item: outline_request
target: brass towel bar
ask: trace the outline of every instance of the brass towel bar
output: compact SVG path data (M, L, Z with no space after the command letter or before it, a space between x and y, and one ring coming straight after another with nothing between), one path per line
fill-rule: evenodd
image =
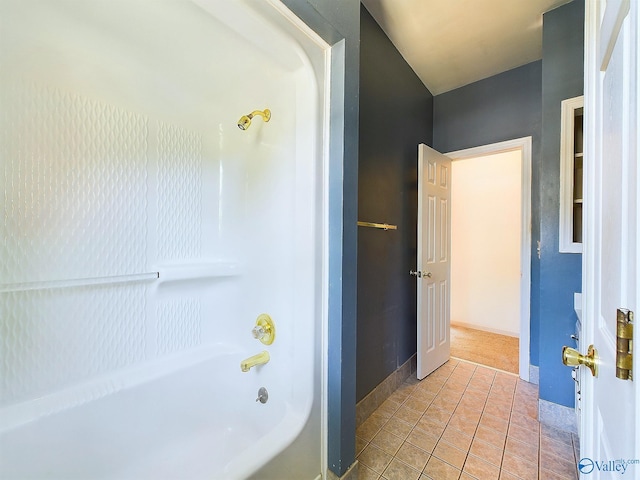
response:
M386 230L397 230L397 226L395 225L384 224L378 223L366 222L358 221L357 224L359 226L375 228Z

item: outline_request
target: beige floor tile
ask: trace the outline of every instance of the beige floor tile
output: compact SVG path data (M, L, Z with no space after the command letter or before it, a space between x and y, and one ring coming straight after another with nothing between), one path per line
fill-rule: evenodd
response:
M504 470L501 470L499 479L502 480L521 480L520 478Z
M457 405L457 402L452 402L444 398L438 396L432 401L432 406L433 406L449 413L453 413Z
M545 469L541 469L540 472L540 480L574 480L578 478L577 476L570 476L568 477L564 475L558 474L554 472L549 471Z
M446 425L449 421L452 415L451 413L440 409L433 405L425 411L423 417L438 423Z
M468 451L472 441L473 437L465 434L463 432L452 427L447 427L443 433L441 439L447 442L464 451Z
M431 403L431 400L425 400L412 395L404 402L403 406L411 409L421 414L425 412Z
M404 440L409 434L413 428L413 426L397 418L391 418L381 429L388 431Z
M448 385L452 388L459 390L464 390L467 386L470 379L469 377L452 377L447 380L447 385Z
M519 380L517 383L517 391L526 394L531 395L537 398L539 393L539 386L535 384Z
M387 421L385 418L382 422L378 417L370 417L366 420L356 429L356 435L369 442L378 432Z
M358 480L377 480L381 477L379 474L363 464L359 462L358 469Z
M408 442L405 442L397 453L396 457L417 470L422 471L431 455L426 451Z
M458 480L461 474L461 471L437 458L432 456L429 460L423 472L428 478L435 480Z
M486 413L482 415L480 421L480 425L500 432L506 434L509 425L508 421L498 417Z
M470 371L472 372L476 370L477 366L473 363L461 361L458 361L457 368L458 371Z
M538 480L538 462L531 463L509 453L510 452L505 452L503 458L502 469L523 480Z
M475 434L475 438L490 444L498 448L502 449L504 448L506 436L503 434L497 431L483 426L479 426Z
M357 429L356 448L359 465L359 478L366 480L561 480L577 480L576 456L579 440L568 433L540 424L537 419L538 387L519 380L516 376L461 361L451 361L420 382L413 378L406 381Z
M568 445L565 443L559 442L543 435L541 435L540 442L540 447L542 452L549 452L561 458L569 459L574 460L574 449L572 445Z
M540 424L540 431L541 435L556 441L570 445L572 444L572 438L571 433L562 431L552 427L544 424Z
M484 413L489 414L504 420L509 420L510 416L510 409L503 404L490 402L488 400L484 409Z
M474 435L478 425L478 420L469 418L464 415L460 413L454 413L451 417L449 421L448 425L459 430L468 435L472 436Z
M517 401L518 400L514 400L514 402L512 410L512 414L516 415L520 415L528 417L532 419L538 419L538 409L537 405L527 405Z
M468 384L471 379L473 375L472 372L466 372L462 371L458 372L459 371L454 371L449 378L449 381L452 381L456 383L461 383Z
M409 435L406 440L408 442L416 446L429 453L431 453L435 447L438 441L438 437L425 432L417 428L416 427Z
M561 458L543 450L540 454L540 468L544 469L557 474L565 476L568 478L575 478L577 475L577 465L573 460L572 455L571 459Z
M443 388L447 391L449 391L454 392L458 394L462 394L466 388L467 387L467 383L466 381L460 382L456 381L456 379L448 379L444 387Z
M503 453L503 450L481 440L474 438L470 449L470 453L485 460L490 463L494 465L499 467L501 465Z
M461 470L464 464L468 452L461 450L443 440L440 440L433 452L433 456L438 458Z
M433 436L440 437L444 431L446 427L446 425L431 420L427 417L423 416L416 425L415 427L428 433Z
M517 425L530 430L534 429L539 427L539 420L525 416L519 415L512 415L510 419L510 423Z
M530 430L519 426L514 424L509 424L508 436L522 442L527 443L534 445L539 445L540 439L539 432L537 428Z
M369 444L363 451L358 458L359 463L363 464L367 467L380 474L382 474L386 467L391 461L393 457L377 447L373 445Z
M434 378L447 378L452 372L455 368L456 367L453 368L449 365L445 366L443 365L434 371L430 376Z
M511 397L500 394L490 393L487 398L487 405L495 406L503 410L511 411L513 404L513 400Z
M416 389L409 398L415 398L425 402L428 402L429 404L435 399L436 393L432 392L422 389Z
M379 432L376 435L371 441L370 444L376 446L387 453L395 455L398 450L403 443L404 439L395 435L388 431L383 429Z
M489 377L492 382L494 378L496 373L496 370L489 368L481 366L477 366L475 371L473 375L477 377L480 376Z
M421 472L412 468L408 465L396 458L394 458L387 467L384 472L382 477L386 480L417 480L421 474Z
M467 387L467 391L473 390L474 391L478 391L489 394L490 389L491 385L492 384L482 379L478 379L474 377L472 377Z
M392 418L396 418L405 422L412 425L415 425L421 417L421 413L415 411L403 405L403 406L398 409Z
M496 466L489 463L473 455L469 455L466 460L463 468L463 472L467 473L478 479L487 480L498 480L500 469Z
M416 379L414 382L413 377L409 377L411 378L407 380L400 385L396 391L397 392L406 392L407 394L411 394L411 392L415 389L418 382Z
M368 442L360 437L356 436L356 456L358 456L366 446L367 446Z
M443 387L439 393L440 396L444 397L453 401L457 401L461 398L467 387L461 384L453 382L448 381Z
M484 405L488 398L488 392L470 389L468 387L461 399L470 403L474 403L480 406Z
M458 405L455 411L454 415L458 414L473 422L477 426L481 417L482 411L478 409L470 407L463 405Z
M538 446L529 443L525 443L517 440L511 437L507 437L507 442L505 447L505 451L510 453L527 461L532 462L537 462L538 456Z
M401 405L394 401L388 399L382 403L376 410L376 412L388 417L391 417L398 409Z
M447 379L433 377L432 374L422 380L417 389L423 389L431 391L439 391L445 383Z

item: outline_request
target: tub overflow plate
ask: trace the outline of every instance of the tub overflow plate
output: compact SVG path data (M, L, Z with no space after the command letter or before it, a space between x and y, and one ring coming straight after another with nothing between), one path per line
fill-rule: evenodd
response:
M258 391L258 397L256 398L256 402L261 402L259 403L265 404L268 400L268 392L266 388L265 387L261 387Z

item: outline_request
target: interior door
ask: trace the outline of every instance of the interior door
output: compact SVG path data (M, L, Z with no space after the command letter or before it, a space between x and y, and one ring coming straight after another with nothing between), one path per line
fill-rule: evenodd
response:
M638 134L638 3L634 0L610 0L606 2L586 1L585 138L585 218L583 268L583 313L582 346L593 344L598 352L599 360L597 376L592 376L588 369L581 369L582 403L581 428L581 458L579 468L584 479L614 478L612 474L626 473L626 478L640 478L640 466L625 461L640 459L640 444L638 378L633 381L616 378L616 312L618 308L630 309L637 314L640 265L638 257L639 209L637 156Z
M417 270L410 272L417 277L417 377L423 378L447 361L450 356L450 265L451 193L451 159L421 143L418 148L418 223Z

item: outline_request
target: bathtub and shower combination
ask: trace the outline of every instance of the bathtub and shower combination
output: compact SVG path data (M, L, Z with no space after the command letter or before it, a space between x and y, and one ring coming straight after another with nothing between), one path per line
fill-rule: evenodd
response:
M324 333L326 328L327 190L326 134L329 48L278 1L181 0L113 2L58 0L11 0L0 3L0 182L3 196L0 209L0 476L4 478L190 478L225 479L295 475L301 478L317 478L324 468Z

